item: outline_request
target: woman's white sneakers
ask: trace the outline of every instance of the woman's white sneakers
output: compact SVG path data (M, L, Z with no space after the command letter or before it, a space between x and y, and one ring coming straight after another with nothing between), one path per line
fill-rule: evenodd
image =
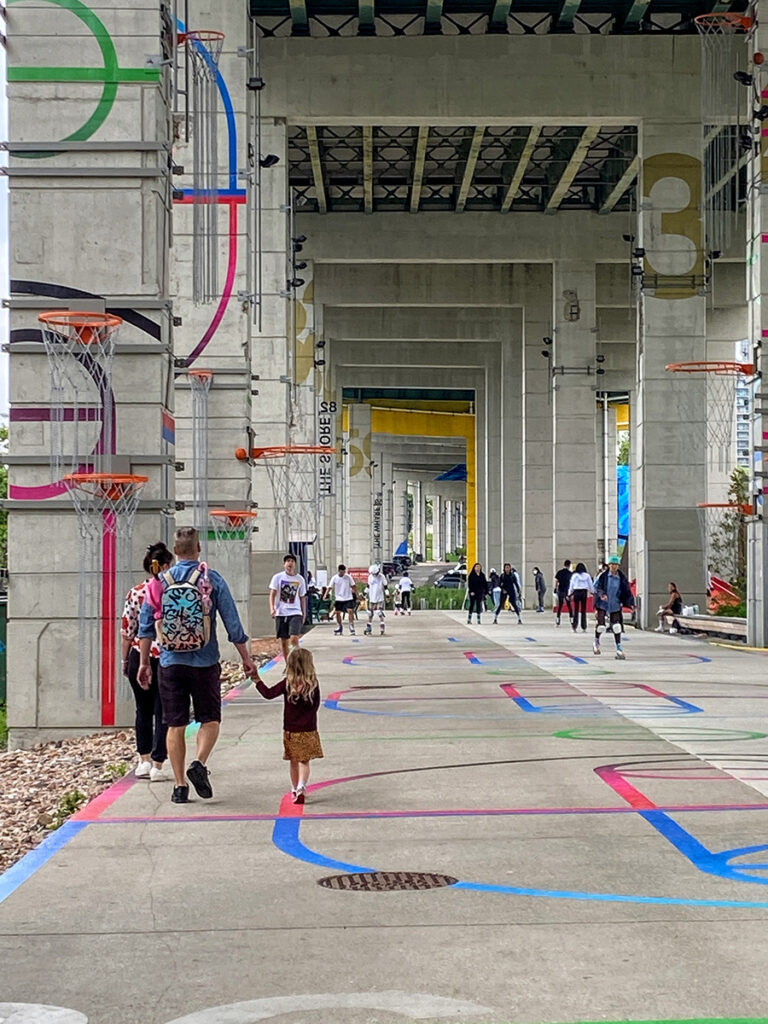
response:
M140 761L136 767L134 772L135 778L150 778L152 766L151 761Z

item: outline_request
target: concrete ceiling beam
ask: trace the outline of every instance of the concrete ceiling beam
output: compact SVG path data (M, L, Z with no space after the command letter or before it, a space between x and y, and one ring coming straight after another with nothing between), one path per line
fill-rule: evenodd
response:
M475 126L464 166L462 177L455 203L455 212L460 213L464 211L474 175L485 131L485 126Z
M600 125L587 125L584 130L566 166L560 179L554 189L546 207L546 212L551 214L557 211L561 203L574 181L582 165L592 143L600 132Z
M301 39L273 37L261 40L262 73L270 88L262 94L262 117L287 118L290 124L331 126L369 123L379 125L427 124L464 126L475 124L481 111L485 126L547 124L558 126L594 124L634 125L646 119L666 121L670 118L670 97L674 97L674 116L678 122L699 121L700 42L696 36L648 34L628 35L558 34L526 37L524 47L519 39L501 32L467 39L463 36L404 37L396 39L397 61L393 61L392 39L375 36Z
M429 130L427 126L419 126L413 170L410 199L410 213L418 213L422 187Z
M308 237L303 252L317 264L333 263L354 264L374 263L378 265L432 263L443 266L454 264L540 264L559 259L578 259L627 263L628 249L621 237L627 222L585 211L568 211L566 221L541 213L527 212L516 217L512 231L507 218L496 212L472 212L472 217L452 217L446 212L422 212L416 218L405 212L376 216L376 231L371 231L371 219L360 212L320 218L315 214L297 213L296 229Z
M532 126L520 157L501 205L501 214L509 211L519 188L541 132L541 126Z
M320 155L317 129L313 126L307 126L307 139L319 213L323 214L327 213L327 199L323 177L322 163Z
M612 212L618 202L636 179L640 169L640 156L635 156L598 211L600 215Z
M364 208L365 214L373 214L373 126L369 125L362 126L363 150L363 172L364 194Z

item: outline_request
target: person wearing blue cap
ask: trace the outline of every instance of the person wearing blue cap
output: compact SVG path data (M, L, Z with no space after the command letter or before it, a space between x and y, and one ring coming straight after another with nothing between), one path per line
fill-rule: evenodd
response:
M634 598L627 577L619 568L620 560L618 556L614 555L608 559L608 568L601 573L594 582L594 601L597 621L593 649L595 655L601 655L600 641L601 635L605 630L607 615L616 646L616 659L625 660L625 655L622 649L621 638L623 625L622 614L622 607L634 608Z

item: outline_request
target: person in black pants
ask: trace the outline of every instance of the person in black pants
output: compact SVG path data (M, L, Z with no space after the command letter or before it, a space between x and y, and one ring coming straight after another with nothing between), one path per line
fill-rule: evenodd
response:
M571 611L569 592L572 573L571 568L571 561L566 559L563 566L555 575L555 587L557 595L556 612L556 625L559 626L561 621L561 612L564 604L570 617Z
M153 641L150 660L152 680L148 688L142 687L137 680L140 661L138 634L140 611L151 585L158 586L157 575L172 566L173 556L164 543L156 543L147 549L143 566L148 578L130 589L126 597L121 626L122 662L123 674L127 677L135 698L136 707L135 726L137 751L140 758L134 773L138 778L146 778L152 781L165 781L167 777L163 771L163 765L167 757L166 738L167 728L164 724L158 684L159 646Z
M501 598L499 607L495 612L494 622L497 622L498 612L503 607L505 600L509 600L510 608L516 613L518 624L522 624L521 614L520 616L521 606L520 593L516 575L510 563L504 563L503 572L500 577L501 593Z
M469 595L469 607L467 624L470 624L473 611L475 611L477 616L477 625L481 624L481 613L484 609L484 605L485 599L489 591L489 587L487 579L482 571L482 565L479 563L475 563L472 568L467 580L467 588Z
M589 594L595 593L593 581L583 562L579 562L571 577L569 591L572 602L572 628L575 633L578 628L580 618L582 631L587 632L587 602Z

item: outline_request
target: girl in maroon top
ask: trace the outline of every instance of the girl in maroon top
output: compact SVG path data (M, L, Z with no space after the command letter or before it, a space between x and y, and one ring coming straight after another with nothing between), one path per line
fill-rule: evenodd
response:
M309 761L314 758L323 758L323 753L317 729L317 712L320 701L320 693L311 652L307 648L297 647L292 649L287 658L285 678L270 688L259 679L254 682L261 695L269 700L282 695L284 699L284 752L283 759L290 762L291 791L294 803L303 804L310 771Z

